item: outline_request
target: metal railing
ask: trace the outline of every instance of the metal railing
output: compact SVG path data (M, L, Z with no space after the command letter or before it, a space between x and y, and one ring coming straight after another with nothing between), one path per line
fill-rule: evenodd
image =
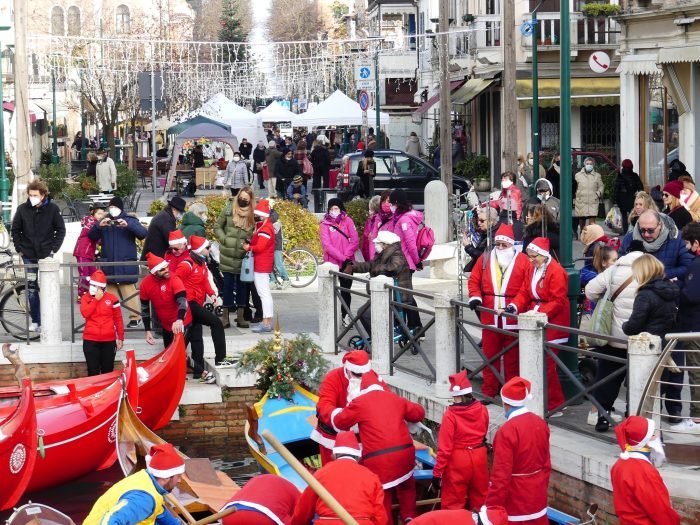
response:
M9 249L0 253L6 257L0 264L0 324L7 333L17 340L23 340L28 343L39 338L39 332L30 332L31 314L29 296L31 290L38 295L39 291L38 272L38 264L22 264L18 256L13 256Z
M334 326L335 354L338 355L338 348L343 346L342 339L354 329L358 332L363 344L363 348L370 352L371 350L371 340L370 336L365 329L361 321L361 317L370 306L370 297L369 293L351 289L352 284L348 288L341 286L339 279L341 278L362 283L367 287L370 280L343 273L333 271L329 273L333 276L334 312ZM354 315L342 295L347 292L353 296L362 297L367 301L363 304ZM349 322L339 331L338 321L339 317L339 303L341 311L345 311L349 317ZM345 346L350 346L350 342Z

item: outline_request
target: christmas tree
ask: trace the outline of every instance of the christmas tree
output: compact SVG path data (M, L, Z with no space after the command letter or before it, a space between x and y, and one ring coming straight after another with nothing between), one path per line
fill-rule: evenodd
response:
M222 0L222 8L220 20L221 28L219 31L219 41L224 42L244 42L247 36L241 22L238 0ZM229 46L226 52L226 59L230 62L240 60L245 60L245 46Z

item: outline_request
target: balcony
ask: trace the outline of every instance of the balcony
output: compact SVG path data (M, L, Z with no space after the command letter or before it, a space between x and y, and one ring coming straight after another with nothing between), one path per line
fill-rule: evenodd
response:
M571 32L571 44L572 50L584 50L613 49L617 48L620 31L619 24L611 17L593 18L586 17L580 13L572 13L570 22ZM560 14L556 12L538 13L537 43L539 51L556 51L559 47L561 26L560 21ZM521 36L522 47L527 50L531 50L533 38ZM530 15L523 16L523 21L530 21Z

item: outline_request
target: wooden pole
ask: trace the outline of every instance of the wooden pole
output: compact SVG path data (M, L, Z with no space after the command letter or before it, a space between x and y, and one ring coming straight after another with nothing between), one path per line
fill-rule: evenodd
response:
M216 521L237 511L236 507L232 506L225 509L200 520L194 523L194 525L207 525Z
M439 70L439 113L440 147L441 179L447 187L448 197L453 193L452 160L452 143L450 86L449 63L449 0L439 0L439 22L438 26L439 34L437 38L438 46ZM445 203L447 207L450 203Z
M186 508L185 508L173 494L167 494L165 497L166 501L172 505L177 512L184 517L187 523L193 525L196 521Z
M346 525L360 525L340 504L308 471L271 432L267 429L262 432L262 435L282 457L302 478L309 486L336 514Z
M514 171L516 167L517 151L517 119L518 105L516 93L516 60L515 37L516 33L515 16L515 2L506 0L503 4L503 25L502 32L504 44L503 97L502 118L503 128L503 154L504 160L503 171ZM533 169L536 174L539 167L539 161L536 157ZM496 185L500 186L500 174L496 174ZM501 152L494 152L495 156ZM537 38L535 33L533 39Z
M27 50L26 46L27 24L27 8L28 2L24 0L14 0L15 34L14 74L15 90L15 106L14 119L16 123L16 134L17 148L14 168L15 180L13 186L13 213L17 206L26 200L26 185L32 180L31 165L31 143L28 101L29 103Z

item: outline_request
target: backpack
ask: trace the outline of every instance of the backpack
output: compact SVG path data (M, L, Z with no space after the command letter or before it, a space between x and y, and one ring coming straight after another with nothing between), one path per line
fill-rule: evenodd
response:
M435 237L433 229L429 227L423 222L420 223L422 227L418 232L416 238L416 246L420 260L423 261L429 256L435 243Z

